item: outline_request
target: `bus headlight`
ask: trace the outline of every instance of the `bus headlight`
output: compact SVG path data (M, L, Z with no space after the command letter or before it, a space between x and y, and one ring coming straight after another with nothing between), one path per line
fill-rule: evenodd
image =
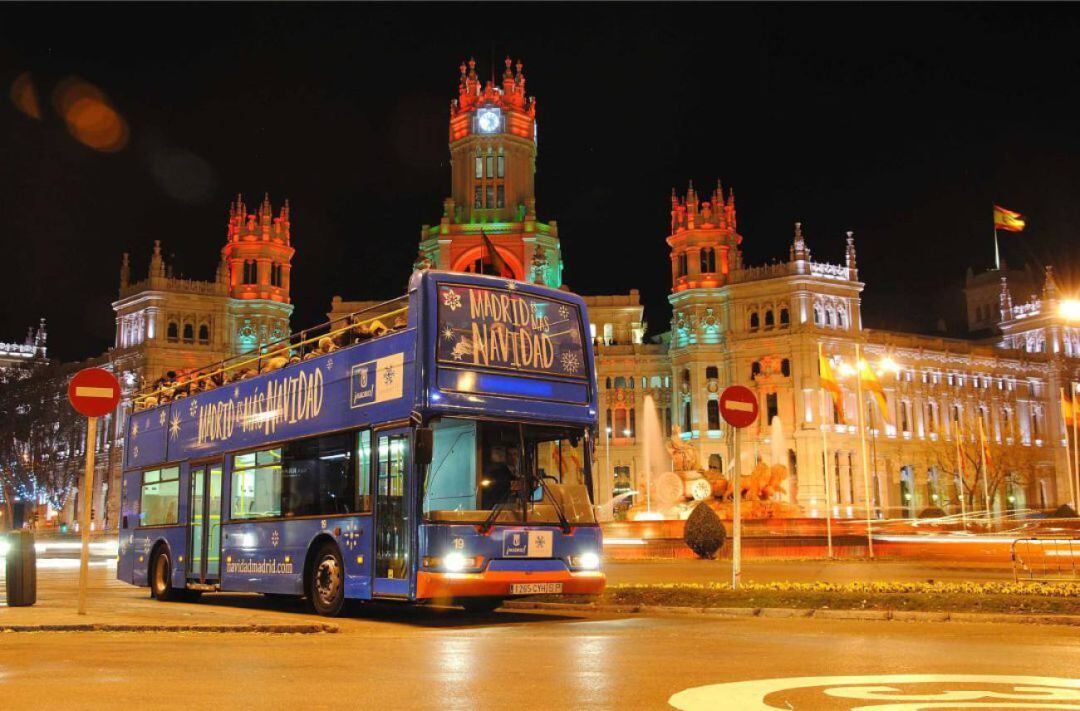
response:
M10 543L4 538L0 536L0 558L6 557L10 551Z
M579 555L570 557L570 563L571 567L588 570L597 570L600 566L600 558L595 552L586 552Z
M459 572L466 567L466 560L464 555L459 552L452 552L443 557L442 567L449 572Z

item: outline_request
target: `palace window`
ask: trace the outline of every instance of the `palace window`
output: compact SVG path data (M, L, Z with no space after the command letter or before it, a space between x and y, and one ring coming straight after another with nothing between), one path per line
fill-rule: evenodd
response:
M475 191L474 208L478 209L482 208L483 187L479 185L475 186Z
M781 327L787 327L790 322L789 311L786 307L780 308L779 317L779 322Z
M677 255L677 277L685 277L688 273L688 259L687 254L684 252Z
M714 399L707 400L707 408L708 430L720 430L720 423L719 402Z
M683 432L691 433L692 419L692 409L690 400L686 399L684 402L683 413Z
M501 154L497 156L497 178L503 178L505 174L505 157Z
M483 168L484 162L482 157L478 155L475 159L475 179L483 179Z
M755 380L757 376L761 374L761 363L758 361L753 361L751 368L751 380Z
M183 325L183 339L184 343L194 343L194 328L192 324L188 323Z
M717 366L707 366L706 369L705 375L707 379L718 379L718 370Z
M280 287L283 285L283 269L281 264L271 264L271 286Z
M700 271L703 273L716 273L716 265L715 248L707 247L700 250Z
M791 372L790 361L789 359L785 358L781 360L781 372L784 377L790 377Z
M177 342L179 338L179 331L178 324L174 321L169 321L167 328L167 340L170 342Z
M258 283L258 266L256 260L245 260L243 264L243 284L249 285Z
M766 405L767 415L766 424L771 424L773 418L778 416L778 398L777 393L768 393L766 396Z
M630 426L628 422L628 411L624 408L617 408L614 412L614 424L613 437L627 437L631 436Z
M205 345L209 344L210 339L209 328L207 324L203 324L199 326L198 336L200 344Z
M754 331L758 330L760 321L759 321L759 313L755 311L751 313L749 319L749 330Z
M770 310L765 311L764 320L764 327L767 329L771 329L775 324L775 319L773 310L769 309Z
M496 186L496 206L500 208L504 207L505 201L505 192L504 185L500 184Z

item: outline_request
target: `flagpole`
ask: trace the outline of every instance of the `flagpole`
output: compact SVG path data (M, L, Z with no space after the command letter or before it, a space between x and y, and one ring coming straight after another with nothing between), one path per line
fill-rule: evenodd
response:
M958 423L960 426L957 434L956 443L956 449L958 473L960 481L960 495L961 517L962 523L966 532L966 482L964 474L963 455L963 450L962 446L963 438L963 433L962 424Z
M1076 509L1076 496L1072 455L1069 444L1068 419L1065 410L1064 388L1059 386L1060 400L1059 410L1060 408L1065 427L1065 437L1066 457L1069 482L1069 492L1071 504L1075 512ZM1075 426L1076 411L1073 408L1072 417ZM1073 389L1070 383L1070 389ZM1076 443L1074 442L1074 448Z
M998 231L995 223L994 234L994 246L995 262L996 270L1000 271L1001 267L1000 262L1000 256L998 238Z
M1073 474L1080 477L1080 449L1077 448L1080 444L1080 439L1078 439L1077 405L1076 392L1076 383L1070 382L1071 399L1073 412ZM1080 480L1077 481L1077 491L1080 492ZM1074 512L1078 506L1074 504Z
M827 435L828 421L827 414L830 401L827 393L822 387L819 391L822 403L821 416L822 421L821 425L823 450L822 457L822 466L825 490L826 508L825 512L826 524L828 558L833 559L833 543L831 522L832 512L832 500L828 462L828 454ZM822 342L818 341L819 363L823 360Z
M856 361L856 381L858 412L857 424L859 431L860 453L864 484L864 494L866 506L866 518L868 555L872 560L874 556L872 533L872 517L869 482L869 475L865 436L865 405L863 397L862 379L860 369L862 361L860 345L857 341L855 345Z
M982 465L985 506L987 514L987 523L989 524L990 517L992 512L991 509L988 485L989 472L988 470L986 454L987 444L982 419L980 416L978 419L979 429L980 448Z

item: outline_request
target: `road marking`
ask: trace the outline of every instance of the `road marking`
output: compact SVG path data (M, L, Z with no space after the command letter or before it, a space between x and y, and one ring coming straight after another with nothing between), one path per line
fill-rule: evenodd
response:
M1080 679L1028 676L933 674L885 675L835 676L765 679L716 684L686 689L671 696L668 704L681 711L713 711L717 709L738 709L742 711L769 711L792 708L881 710L886 711L915 711L932 708L1080 709ZM798 702L792 706L791 697L797 697Z
M79 397L112 398L114 394L114 390L109 387L100 387L78 386L75 389L75 395Z
M752 412L754 407L753 403L749 403L735 400L729 400L724 404L725 409L744 412Z

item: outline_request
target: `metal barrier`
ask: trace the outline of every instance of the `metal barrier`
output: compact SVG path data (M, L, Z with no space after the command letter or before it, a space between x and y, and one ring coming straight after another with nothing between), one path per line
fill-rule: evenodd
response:
M1016 538L1011 545L1011 556L1015 581L1060 582L1069 582L1080 581L1080 569L1076 563L1080 554L1080 538L1048 537Z

